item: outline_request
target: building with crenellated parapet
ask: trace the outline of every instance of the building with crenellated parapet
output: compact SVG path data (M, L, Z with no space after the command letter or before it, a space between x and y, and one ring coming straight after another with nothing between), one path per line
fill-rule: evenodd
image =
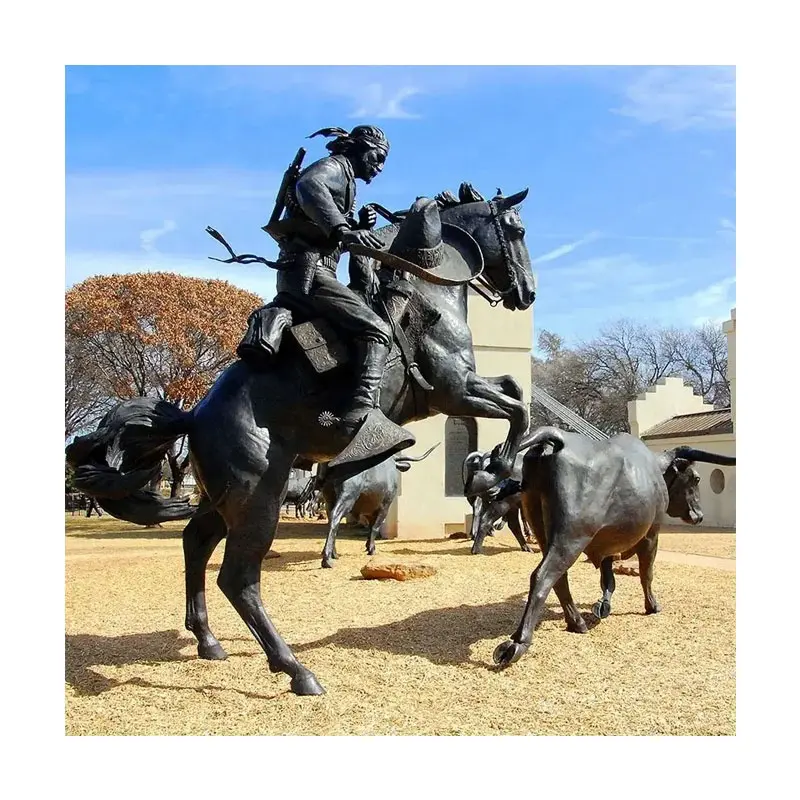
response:
M707 403L679 378L672 377L663 379L628 404L628 414L631 433L639 437L654 453L683 445L735 457L735 416L736 402L735 379L735 346L736 318L734 308L729 319L722 326L727 336L728 364L728 379L730 383L731 407L716 409ZM701 478L700 493L704 519L699 528L710 529L736 528L736 468L697 462L695 466ZM670 518L668 524L692 530L697 528Z

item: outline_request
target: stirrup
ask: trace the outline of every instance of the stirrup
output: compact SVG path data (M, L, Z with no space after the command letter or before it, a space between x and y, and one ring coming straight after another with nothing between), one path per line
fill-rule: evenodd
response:
M412 433L390 421L379 409L375 408L369 411L350 442L329 464L330 468L343 464L369 460L373 465L414 444L416 440Z

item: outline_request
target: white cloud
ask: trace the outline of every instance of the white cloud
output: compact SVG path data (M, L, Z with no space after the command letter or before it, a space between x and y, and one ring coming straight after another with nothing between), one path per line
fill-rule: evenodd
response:
M582 245L598 239L601 234L593 232L575 241L556 248L533 259L533 263L540 264L555 260L569 254Z
M671 130L683 130L691 128L729 128L735 126L736 109L735 90L735 71L733 67L659 67L646 70L629 83L624 89L625 103L620 107L612 110L619 114L635 119L644 125L661 125Z
M163 224L160 228L154 228L145 230L140 233L140 241L142 250L149 253L153 253L157 252L154 243L155 241L168 233L177 229L176 223L172 220L165 220Z
M736 233L736 224L727 218L723 218L719 220L720 232L725 232Z
M382 119L410 119L419 118L419 116L403 108L401 104L407 98L419 93L418 89L411 87L403 87L394 91L388 89L380 83L369 83L361 93L360 104L356 110L349 115L352 118L356 117L361 118L366 117Z

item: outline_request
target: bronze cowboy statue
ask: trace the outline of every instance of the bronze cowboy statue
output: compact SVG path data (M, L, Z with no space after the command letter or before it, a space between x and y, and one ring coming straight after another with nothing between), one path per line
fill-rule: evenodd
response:
M285 330L289 327L305 350L304 337L313 344L326 337L327 323L355 350L355 385L346 408L322 416L320 424L338 424L351 442L330 465L358 460L367 452L374 456L376 446L388 453L414 444L414 436L387 418L378 407L380 387L394 334L404 336L395 323L405 307L406 296L385 286L399 286L388 277L408 272L433 282L449 283L448 275L460 275L459 283L474 277L482 269L482 256L474 241L457 227L441 223L436 201L420 198L408 212L398 215L381 210L395 225L391 246L386 248L387 238L373 231L377 217L373 206L363 206L355 218L356 178L369 184L383 169L390 145L381 128L363 124L348 132L340 128L326 128L311 134L335 138L325 146L332 153L299 171L305 151L301 149L284 177L270 222L264 228L280 245L278 260L274 263L253 255L236 256L216 230L208 229L232 254L225 262L264 263L278 270L276 298L251 314L246 334L236 351L240 358L257 369L268 368L277 353ZM339 260L346 250L350 255L350 284L346 287L335 275ZM414 363L410 366L419 384L431 390ZM312 328L294 325L298 320L315 321ZM380 283L375 270L384 265L384 281ZM381 302L385 320L372 308ZM385 299L378 297L383 284Z

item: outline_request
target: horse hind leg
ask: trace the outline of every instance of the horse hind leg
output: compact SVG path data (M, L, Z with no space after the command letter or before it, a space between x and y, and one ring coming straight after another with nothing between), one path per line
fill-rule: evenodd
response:
M183 546L185 566L186 606L185 628L194 634L198 641L198 655L200 659L215 660L223 660L227 658L227 654L209 628L205 592L205 582L206 568L211 555L218 544L225 537L227 530L224 520L217 512L213 511L202 516L191 519L183 532Z
M263 605L261 593L261 564L273 541L278 522L281 505L281 496L293 458L286 459L285 464L275 464L275 457L270 454L270 471L262 476L256 487L246 498L230 501L231 505L223 510L223 514L231 519L223 562L218 577L218 585L239 614L266 654L271 672L284 672L291 677L291 690L297 695L320 695L325 691L313 673L301 664L275 627Z

